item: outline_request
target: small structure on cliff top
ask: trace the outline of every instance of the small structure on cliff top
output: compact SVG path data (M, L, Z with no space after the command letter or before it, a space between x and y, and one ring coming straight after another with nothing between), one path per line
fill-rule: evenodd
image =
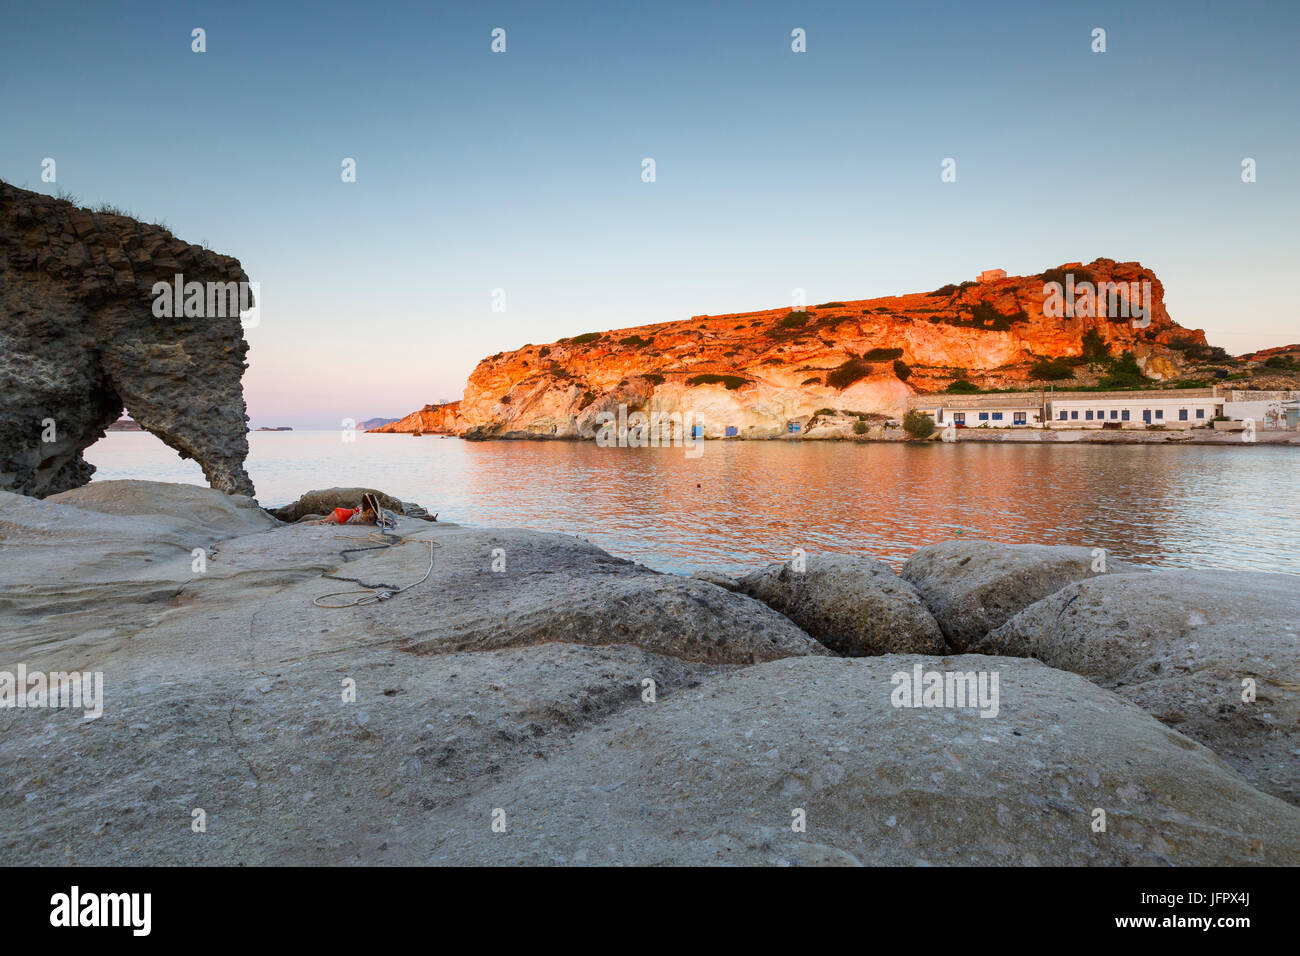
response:
M1005 279L1007 275L1006 271L1002 269L990 269L979 273L976 280L981 283L992 281L1000 279Z

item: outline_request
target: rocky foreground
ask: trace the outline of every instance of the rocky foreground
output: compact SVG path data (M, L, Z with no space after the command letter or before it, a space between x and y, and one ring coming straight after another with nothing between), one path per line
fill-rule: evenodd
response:
M425 864L1300 864L1300 687L1295 684L1300 596L1294 576L1133 568L1086 550L953 541L921 549L899 574L869 556L809 556L804 564L765 566L738 580L658 574L570 536L400 520L397 543L387 548L360 528L281 523L248 498L192 486L104 481L42 500L0 492L0 670L104 672L103 717L87 720L79 710L0 709L0 864ZM997 695L974 706L908 706L912 683L927 673L982 672ZM366 606L326 610L312 600L335 591L405 588L428 569L431 543L434 570L422 584Z

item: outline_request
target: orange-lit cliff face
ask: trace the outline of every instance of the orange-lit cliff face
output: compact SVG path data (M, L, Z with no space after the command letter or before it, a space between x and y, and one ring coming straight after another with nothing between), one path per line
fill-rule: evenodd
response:
M1176 326L1165 311L1162 284L1141 264L1099 259L1087 265L1061 266L1077 282L1150 282L1149 325L1128 317L1045 315L1044 275L998 278L903 296L822 304L793 312L789 307L621 329L498 354L479 362L459 403L427 407L377 431L446 433L476 437L515 436L593 437L603 412L643 410L690 414L708 437L722 437L729 425L743 438L784 434L788 422L828 408L901 417L908 394L939 389L961 376L989 389L1031 383L1030 365L1038 358L1082 355L1084 334L1094 330L1115 354L1132 349L1149 376L1168 379L1179 371L1182 356L1167 345L1178 339L1204 345L1204 333Z

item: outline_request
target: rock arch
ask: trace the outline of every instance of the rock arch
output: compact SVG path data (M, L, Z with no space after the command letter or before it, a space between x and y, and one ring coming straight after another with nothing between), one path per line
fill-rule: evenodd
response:
M186 458L196 459L213 489L251 495L255 492L243 465L248 452L246 411L241 382L248 348L239 316L156 318L152 292L155 282L173 282L178 273L187 282L247 282L240 261L179 240L166 229L112 213L96 213L69 202L0 182L0 449L0 488L39 497L85 485L95 470L81 454L126 407L138 423Z

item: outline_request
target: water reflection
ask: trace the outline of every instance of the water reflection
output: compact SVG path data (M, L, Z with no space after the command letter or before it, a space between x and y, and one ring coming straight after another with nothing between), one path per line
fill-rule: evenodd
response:
M249 469L264 504L284 503L311 488L369 484L442 512L443 519L482 525L510 525L582 535L616 553L664 570L723 569L737 571L790 556L791 550L874 553L896 565L923 544L961 536L1104 547L1116 555L1162 565L1300 571L1291 506L1300 491L1295 448L936 444L915 445L775 442L712 442L700 458L688 459L680 449L619 449L572 442L464 442L434 437L359 435L355 443L342 442L337 432L252 433ZM201 474L148 434L112 433L86 453L103 478L135 477L202 482Z

